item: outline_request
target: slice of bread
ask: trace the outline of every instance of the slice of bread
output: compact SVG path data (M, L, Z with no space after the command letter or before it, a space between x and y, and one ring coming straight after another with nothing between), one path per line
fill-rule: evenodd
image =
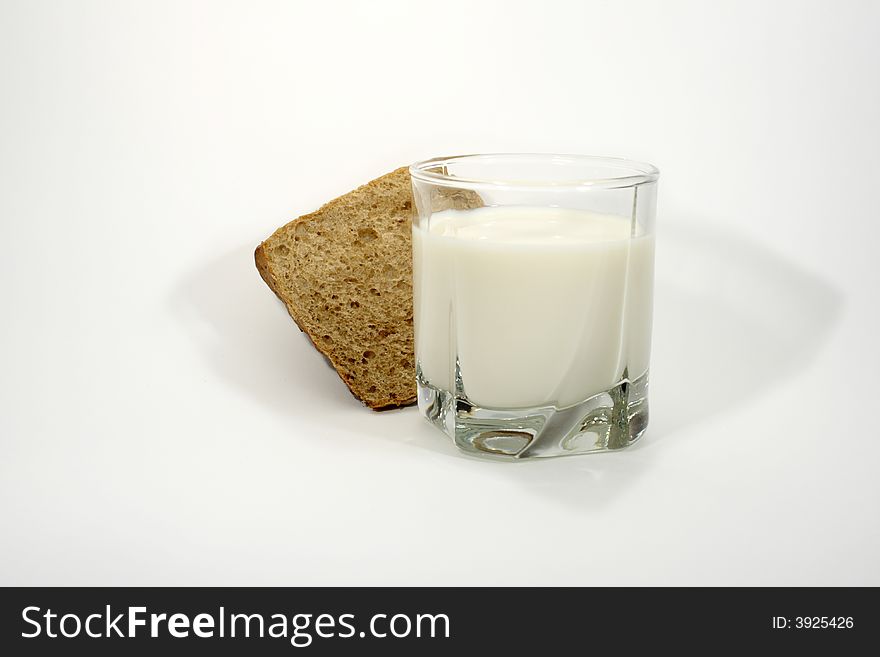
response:
M263 279L285 304L291 317L335 369L354 396L374 410L387 410L416 403L413 321L411 221L414 200L407 166L372 181L283 226L257 247L254 260ZM428 200L432 212L481 207L481 197L470 190L432 188Z
M413 326L411 230L412 194L408 170L404 166L326 204L315 212L297 218L276 231L255 250L256 265L265 282L286 305L290 316L335 369L355 397L374 410L385 410L412 404L416 402Z

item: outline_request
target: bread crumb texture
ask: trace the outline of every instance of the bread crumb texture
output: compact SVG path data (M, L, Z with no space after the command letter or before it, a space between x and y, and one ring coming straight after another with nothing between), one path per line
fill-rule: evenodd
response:
M316 212L297 218L279 229L258 247L255 256L258 269L267 283L285 304L292 318L330 362L354 395L375 411L412 404L416 401L413 324L411 231L412 195L408 171L404 166L324 205Z

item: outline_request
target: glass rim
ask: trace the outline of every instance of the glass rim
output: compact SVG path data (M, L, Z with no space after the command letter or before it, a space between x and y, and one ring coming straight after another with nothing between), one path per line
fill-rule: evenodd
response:
M408 168L412 178L419 181L448 187L465 188L487 187L512 190L580 190L626 188L656 182L659 177L659 169L653 164L622 158L572 154L531 153L492 153L458 155L433 158L416 162ZM468 161L490 161L494 159L520 160L533 163L543 161L552 165L582 164L620 171L619 175L567 178L549 181L505 180L489 177L459 177L432 170L457 162Z

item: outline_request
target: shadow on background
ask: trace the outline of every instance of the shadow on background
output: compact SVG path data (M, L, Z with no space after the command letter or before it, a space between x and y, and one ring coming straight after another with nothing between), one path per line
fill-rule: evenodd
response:
M243 247L217 258L190 274L174 292L171 300L174 312L211 368L223 381L262 406L274 412L295 416L302 410L329 403L344 407L361 406L349 393L327 362L316 351L290 318L282 304L262 281L254 264L252 247Z
M189 339L195 352L200 354L213 376L255 407L255 412L271 412L290 418L292 436L296 436L295 425L307 416L320 417L330 437L336 429L402 443L418 445L430 450L456 455L455 449L420 418L413 408L375 414L353 397L334 370L289 317L284 306L262 281L254 264L252 247L242 247L209 261L185 277L173 291L170 298L172 313Z
M808 366L830 335L842 306L842 297L827 282L778 256L770 249L744 237L703 223L665 223L658 237L653 348L650 391L651 419L645 439L624 454L577 457L516 464L486 462L487 476L511 477L534 493L586 509L610 502L651 463L654 446L675 438L685 428L721 414L781 384ZM442 434L421 421L413 408L389 414L372 414L350 395L336 374L314 350L259 278L248 246L206 264L183 281L172 297L173 309L215 373L265 409L294 418L303 413L321 413L336 427L465 459Z
M828 283L782 258L767 247L704 223L665 225L658 239L650 400L652 415L647 444L675 436L676 430L718 414L769 391L806 368L823 347L839 317L843 303L841 295Z

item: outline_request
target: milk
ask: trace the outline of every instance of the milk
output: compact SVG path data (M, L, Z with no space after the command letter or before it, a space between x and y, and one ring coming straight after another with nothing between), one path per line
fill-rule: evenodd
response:
M456 355L465 393L472 403L482 407L506 409L551 405L567 407L615 386L626 374L631 380L647 372L650 350L654 246L653 237L633 232L630 218L560 208L509 206L437 212L430 217L427 227L413 227L416 357L424 380L438 388L453 391Z

